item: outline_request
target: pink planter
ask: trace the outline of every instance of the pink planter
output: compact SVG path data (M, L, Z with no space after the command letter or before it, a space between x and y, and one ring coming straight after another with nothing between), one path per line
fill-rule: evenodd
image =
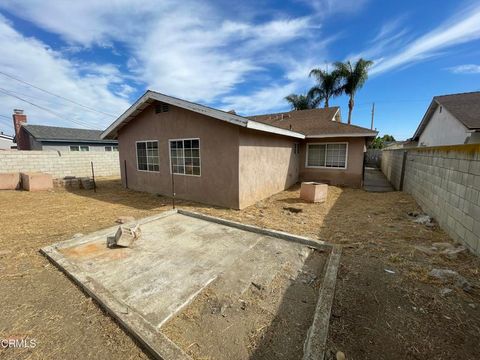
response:
M300 198L308 202L317 203L326 201L328 190L328 185L326 184L314 182L302 182L300 194Z
M21 173L22 185L22 189L29 191L34 191L49 190L53 188L53 182L52 175L43 173Z
M20 174L18 173L0 173L0 190L15 190L20 188Z

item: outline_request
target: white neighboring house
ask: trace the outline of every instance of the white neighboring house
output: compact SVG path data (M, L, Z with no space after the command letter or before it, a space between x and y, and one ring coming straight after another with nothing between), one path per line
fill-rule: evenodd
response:
M418 146L428 146L451 145L474 143L480 143L480 92L472 92L468 93L463 93L439 96L435 96L426 112L415 133L412 140L418 142Z
M9 135L7 135L2 132L0 132L0 150L8 150L16 148L16 144L14 141L14 137Z

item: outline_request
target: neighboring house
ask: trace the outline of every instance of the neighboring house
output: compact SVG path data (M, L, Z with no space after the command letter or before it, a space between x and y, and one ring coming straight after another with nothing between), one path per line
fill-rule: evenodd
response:
M16 148L16 144L14 142L14 137L9 135L7 135L2 132L0 132L0 150L7 150L14 149Z
M480 143L480 92L472 92L468 93L463 93L439 96L435 96L426 112L415 133L412 140L418 142L418 146L427 146L450 145L473 143Z
M118 142L114 140L105 140L101 138L102 130L96 130L82 129L37 125L28 125L26 116L23 111L15 109L13 116L13 120L15 131L15 139L17 144L18 150L42 150L65 151L118 151Z
M240 209L287 188L300 180L323 181L333 184L362 187L363 160L366 143L375 137L377 132L356 126L341 123L339 108L318 109L257 116L249 118L182 100L151 91L147 92L139 99L102 134L104 139L118 139L123 184L132 189L167 195L171 195L173 177L176 197L221 206Z

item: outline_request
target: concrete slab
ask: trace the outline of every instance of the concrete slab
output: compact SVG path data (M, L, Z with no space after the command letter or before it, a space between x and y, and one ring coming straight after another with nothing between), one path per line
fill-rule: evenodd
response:
M364 186L364 190L371 192L387 192L394 191L394 189L383 173L379 169L375 168L365 168Z
M290 267L300 269L312 248L330 251L331 247L321 242L284 233L254 227L193 213L172 211L138 221L142 230L142 235L131 248L107 249L106 238L114 234L118 227L111 228L44 248L41 251L90 295L96 300L155 356L161 359L190 359L187 354L162 333L162 326L189 304L213 282L218 278L226 294L241 294L253 281L257 284L268 284L281 269L281 264L288 263ZM327 298L319 308L324 313L328 308L327 328L333 292L330 278L326 287L331 299ZM317 336L320 320L316 319L315 331L310 331L309 339L315 338L315 344L325 344L326 333ZM235 271L237 265L243 263L241 272Z

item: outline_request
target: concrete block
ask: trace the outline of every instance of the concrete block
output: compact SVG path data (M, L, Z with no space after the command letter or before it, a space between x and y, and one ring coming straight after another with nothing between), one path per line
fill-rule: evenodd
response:
M0 190L15 190L20 188L20 174L18 173L0 173Z
M328 186L329 185L315 182L302 182L301 187L300 194L300 198L308 202L314 202L312 203L322 202L326 201L328 190Z
M23 189L29 191L35 191L48 190L53 188L53 182L52 175L43 173L21 173L21 180Z

